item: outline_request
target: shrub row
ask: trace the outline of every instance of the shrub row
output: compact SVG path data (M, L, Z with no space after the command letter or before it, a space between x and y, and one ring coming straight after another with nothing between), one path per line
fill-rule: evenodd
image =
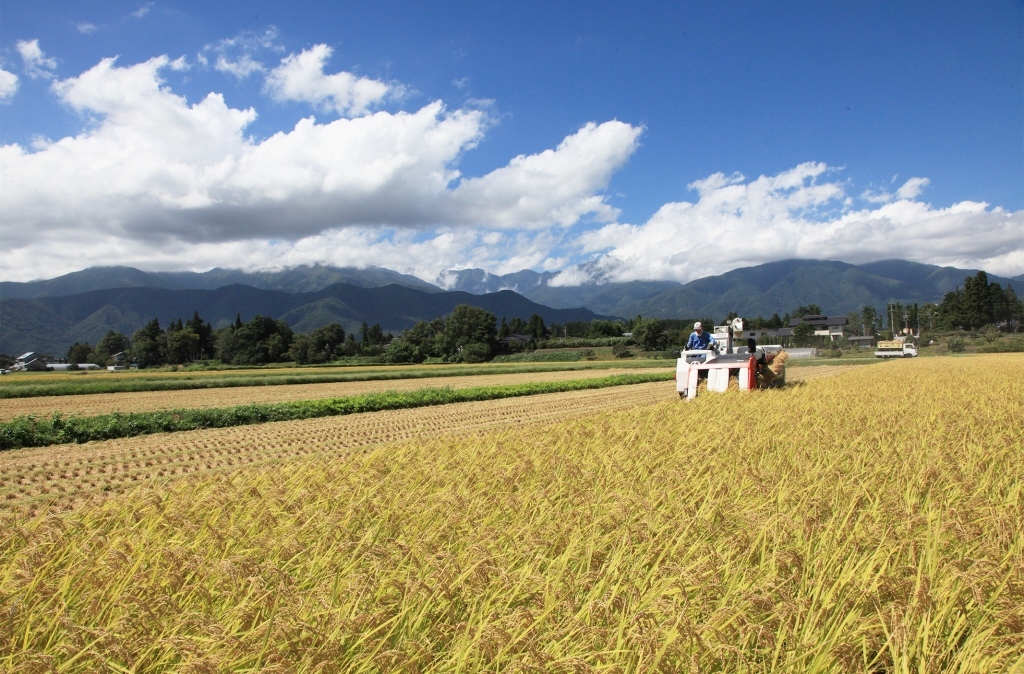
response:
M431 388L408 392L387 392L318 400L244 405L226 408L199 408L123 414L119 413L87 417L63 416L56 412L51 418L22 417L0 424L0 450L70 443L81 443L150 434L225 427L428 406L600 388L669 380L673 373L645 373L610 376L605 378L469 388L465 389Z
M567 338L552 337L552 338L541 340L537 342L537 349L579 348L594 347L607 347L619 344L633 345L635 343L632 338L618 337L582 338L577 337Z
M1006 339L1002 339L982 346L978 349L979 352L986 353L1024 352L1024 336L1019 336Z
M500 355L495 357L493 362L500 363L539 362L573 362L583 360L592 360L597 358L593 350L556 351L544 352L546 351L536 351L507 355Z

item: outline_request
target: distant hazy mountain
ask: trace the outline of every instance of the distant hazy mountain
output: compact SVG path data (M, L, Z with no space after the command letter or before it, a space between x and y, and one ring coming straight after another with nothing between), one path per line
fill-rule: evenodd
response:
M628 307L635 303L671 289L680 288L681 284L675 281L638 281L619 283L587 284L579 286L552 286L548 284L558 273L526 270L504 275L491 274L481 269L442 271L437 280L438 285L447 289L463 291L478 294L509 289L521 294L538 303L557 308L586 307L599 313L621 316L628 315Z
M525 295L534 289L547 283L557 273L551 272L538 272L530 270L526 270L504 275L491 274L482 269L464 269L460 270L448 270L440 273L435 284L447 290L461 291L477 294L489 293L507 289Z
M722 275L703 278L623 307L618 314L673 318L709 316L720 318L733 310L745 317L781 315L801 305L816 304L829 314L845 314L868 305L881 309L888 302L919 303L940 301L944 295L977 271L923 264L901 260L889 260L861 265L819 260L785 260L731 271ZM1019 293L1022 289L1020 281L989 274L989 280L1003 285L1012 284Z
M349 331L357 330L362 322L381 324L385 331L399 332L420 320L430 320L448 313L458 304L467 303L482 307L500 317L525 319L536 312L548 323L592 320L600 316L587 309L555 309L537 304L511 291L477 295L461 292L427 292L394 284L373 289L347 284L336 284L315 292L293 293L235 284L212 290L149 288L121 288L92 291L75 295L6 299L0 303L0 351L12 355L31 350L55 354L63 353L74 341L87 341L93 345L111 329L130 335L155 316L165 328L170 320L177 318L189 319L196 310L216 327L227 325L239 314L246 321L259 314L285 320L296 331L306 333L317 327L335 322L341 323Z
M130 267L94 267L48 280L25 282L0 282L0 299L71 295L94 290L106 290L118 288L141 287L172 289L214 289L235 284L247 285L258 288L291 292L314 292L338 283L345 283L362 287L380 287L391 283L437 293L439 288L413 276L374 266L363 268L304 265L279 271L247 272L241 270L217 268L204 272L146 272Z

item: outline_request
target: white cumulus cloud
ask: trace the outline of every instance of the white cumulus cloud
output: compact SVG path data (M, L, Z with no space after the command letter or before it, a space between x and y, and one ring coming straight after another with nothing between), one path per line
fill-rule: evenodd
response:
M861 199L870 203L879 204L889 203L896 199L907 200L911 200L915 199L922 194L924 190L930 183L929 178L914 177L907 180L894 194L886 190L865 190L860 196ZM894 176L893 181L897 178Z
M80 22L76 24L76 28L80 33L88 35L93 33L98 29L98 25L88 22Z
M225 38L214 44L206 45L197 56L197 60L203 65L208 65L212 57L214 70L232 75L240 80L245 79L254 74L266 72L266 68L259 55L268 51L280 51L281 49L276 43L278 32L276 27L271 26L261 33L245 31L231 38Z
M0 104L6 103L10 102L19 87L19 79L17 75L0 68Z
M548 253L562 238L556 231L588 218L607 223L616 215L600 194L612 174L634 152L641 129L618 121L587 125L548 151L516 158L486 176L462 178L457 160L481 140L490 122L479 109L449 110L438 101L411 112L382 112L321 123L310 117L259 142L245 133L257 111L231 108L217 92L191 104L166 86L160 71L183 64L164 56L122 67L111 57L75 77L55 82L52 89L64 104L93 120L81 133L29 148L16 145L0 146L0 209L5 215L5 245L16 252L0 263L5 278L26 277L41 263L49 274L93 264L136 264L153 268L186 268L230 264L254 268L313 262L379 264L432 277L453 264L482 264L511 271L509 264L552 266Z
M24 72L33 79L44 78L53 78L57 63L54 58L47 57L40 47L38 39L34 39L30 41L17 41L16 47L22 59Z
M822 163L806 163L785 172L748 181L742 176L717 174L689 185L699 194L696 202L667 202L643 225L613 223L580 236L577 244L582 252L601 255L594 264L562 274L554 283L569 286L592 280L676 279L683 282L737 268L790 258L832 259L855 263L897 258L935 264L983 268L995 273L1018 274L1024 267L1024 211L1012 212L983 203L962 202L940 209L914 199L929 180L912 177L897 191L898 201L864 209L852 209L842 183L826 179L831 170Z
M898 189L896 194L897 198L904 200L912 200L919 196L923 191L926 186L930 184L930 180L927 178L915 177L908 180Z
M284 58L279 65L268 74L265 86L267 92L277 100L307 102L322 110L335 112L342 115L358 116L367 113L371 107L378 105L390 94L397 94L393 87L381 81L358 76L344 71L329 75L324 73L324 66L334 51L325 44L319 44L298 54L291 54Z

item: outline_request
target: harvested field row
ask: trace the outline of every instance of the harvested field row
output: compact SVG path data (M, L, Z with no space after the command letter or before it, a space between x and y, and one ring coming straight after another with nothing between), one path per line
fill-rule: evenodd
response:
M152 481L169 480L199 473L230 471L245 465L317 453L345 453L354 449L394 441L479 431L491 427L529 425L611 409L622 409L677 399L674 382L657 383L422 408L220 429L147 436L78 445L65 445L0 452L0 508L18 508L52 503L60 509L76 502L120 491ZM789 382L799 382L807 373L819 377L851 369L847 367L819 368L814 374L804 370L787 374Z
M354 449L399 440L472 432L497 426L517 426L550 421L604 410L625 408L677 398L672 381L640 385L450 405L211 430L147 436L104 442L9 451L0 455L0 507L15 507L52 501L60 508L77 500L123 490L153 480L167 480L210 471L230 471L246 465L316 453L346 453Z
M402 392L437 387L466 388L507 384L535 383L600 378L616 375L637 373L638 369L618 368L505 374L426 378L376 380L352 382L222 388L193 390L97 394L6 399L0 401L0 421L7 421L20 416L32 415L44 418L56 412L66 415L89 416L119 412L125 413L190 408L226 407L254 403L273 403L349 396L387 391ZM662 372L671 370L664 368L644 368L641 372Z

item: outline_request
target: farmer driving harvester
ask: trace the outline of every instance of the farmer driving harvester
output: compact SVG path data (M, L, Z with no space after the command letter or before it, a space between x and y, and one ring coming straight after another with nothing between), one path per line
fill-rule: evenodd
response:
M721 349L716 339L704 331L700 322L694 323L694 330L678 360L675 378L677 391L681 398L691 400L697 396L699 381L707 379L706 391L723 393L730 389L730 381L734 381L739 392L778 387L785 384L785 363L788 355L778 346L758 348L756 340L748 338L746 348L733 349L733 339L737 332L742 333L744 328L742 319L737 317L725 326L726 339Z
M685 348L687 350L708 350L712 348L712 345L717 345L717 342L711 334L703 330L702 323L698 321L694 325L694 331L689 338Z

